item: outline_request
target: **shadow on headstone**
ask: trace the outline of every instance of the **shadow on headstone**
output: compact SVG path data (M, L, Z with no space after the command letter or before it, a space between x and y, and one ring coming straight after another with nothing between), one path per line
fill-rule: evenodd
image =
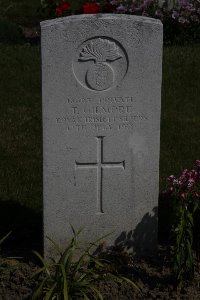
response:
M11 235L4 242L1 247L3 254L7 256L18 257L22 257L26 260L31 259L33 255L32 250L39 251L41 254L43 248L42 243L43 243L42 236L42 214L37 213L33 210L29 208L25 207L21 205L17 202L13 200L4 201L0 198L0 239L4 236L9 232L12 231Z
M135 229L128 232L122 232L119 237L115 240L115 246L119 247L129 252L133 252L138 256L152 255L151 254L155 253L155 252L157 248L157 234L158 212L158 208L154 207L151 214L149 212L144 215L141 221L136 227Z

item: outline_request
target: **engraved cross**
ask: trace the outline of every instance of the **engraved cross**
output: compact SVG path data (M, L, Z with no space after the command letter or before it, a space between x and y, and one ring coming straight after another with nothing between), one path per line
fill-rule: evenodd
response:
M96 162L82 163L75 161L75 168L78 169L87 169L92 168L97 170L97 213L101 214L104 213L103 208L103 201L102 197L103 187L103 169L108 168L106 169L115 168L121 168L125 169L125 161L117 162L104 162L103 153L103 142L104 136L98 136L96 137L97 141L97 160Z

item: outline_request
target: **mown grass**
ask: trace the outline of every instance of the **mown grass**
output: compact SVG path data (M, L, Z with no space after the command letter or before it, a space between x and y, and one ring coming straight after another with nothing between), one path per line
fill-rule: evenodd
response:
M0 155L1 159L0 166L0 199L5 200L13 200L18 202L22 205L37 210L42 210L42 143L41 96L40 92L41 88L40 71L40 50L38 46L29 46L25 45L9 46L2 45L0 48L0 76L4 79L0 81L0 108L1 112L0 125ZM195 160L200 158L200 87L199 83L200 77L200 45L184 47L172 47L164 49L163 68L162 109L161 132L160 171L160 190L165 189L166 177L172 173L178 175L183 168L190 168Z
M0 107L1 111L0 128L0 199L16 201L25 206L40 211L42 207L42 153L41 105L40 54L39 46L27 46L18 34L17 25L31 26L39 24L40 17L38 11L40 0L10 0L4 1L0 0L0 14L1 18L0 25L0 77L4 80L0 80ZM166 177L172 173L178 175L183 168L191 168L195 159L200 159L200 119L199 115L200 109L200 45L164 48L163 65L162 105L161 128L160 175L160 191L164 190L166 183Z
M0 17L8 19L10 22L23 25L34 25L38 24L38 10L40 6L41 2L40 0L5 0L7 1L0 0Z
M164 189L166 180L165 179L168 175L173 174L178 175L183 168L191 168L195 160L200 158L200 73L200 45L193 45L185 47L170 47L164 49L163 66L162 104L161 133L160 169L160 190Z
M0 189L0 199L5 200L11 200L18 201L23 205L34 208L38 210L42 208L42 160L41 117L40 74L40 52L39 47L32 47L25 45L17 46L0 46L0 75L3 80L0 81L0 109L1 113L0 124Z

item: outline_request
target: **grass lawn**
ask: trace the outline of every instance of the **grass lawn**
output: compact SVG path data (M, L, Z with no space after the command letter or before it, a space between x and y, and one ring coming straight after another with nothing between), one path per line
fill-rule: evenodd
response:
M18 201L23 205L40 210L42 206L42 154L41 123L41 107L40 84L40 52L39 47L32 47L24 45L19 46L0 46L0 75L3 80L0 81L0 109L1 113L0 124L0 155L1 159L0 166L0 199L5 200L11 200Z
M40 6L41 1L39 0L5 0L7 1L0 0L0 17L8 20L11 22L18 24L30 25L34 25L38 24L38 9Z
M40 50L38 46L17 45L13 46L2 45L0 49L0 74L3 79L0 83L0 100L1 115L0 124L0 149L1 165L0 180L1 184L0 191L0 199L5 200L13 200L18 202L25 206L38 211L42 210L42 161L41 96L40 92L41 88L40 71ZM200 158L200 87L199 83L200 77L200 45L184 47L172 47L164 49L163 72L162 107L161 136L160 175L160 190L165 189L166 177L171 174L178 175L183 168L191 168L195 160Z
M191 168L195 160L200 158L200 73L200 43L199 45L183 47L174 47L164 48L163 67L162 105L161 130L160 170L160 190L164 189L166 176L171 174L178 175L183 168Z
M28 46L17 34L17 25L29 26L38 24L39 20L38 9L40 5L40 0L10 0L4 1L0 0L0 42L0 66L0 77L4 80L0 80L0 107L1 111L0 128L0 200L10 200L37 211L41 211L42 207L42 146L41 101L40 46ZM178 175L183 168L191 168L195 160L200 158L200 83L200 45L164 48L163 70L162 105L161 138L160 171L160 191L164 190L166 183L166 177L171 174Z

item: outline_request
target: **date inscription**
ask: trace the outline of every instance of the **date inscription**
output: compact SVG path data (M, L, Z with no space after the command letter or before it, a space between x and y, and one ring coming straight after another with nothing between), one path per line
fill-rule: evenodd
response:
M60 116L56 117L56 124L65 126L67 131L82 131L93 130L97 131L117 129L118 130L128 130L133 128L139 123L148 121L148 116L141 113L135 111L134 103L135 103L134 97L103 97L97 99L96 104L93 105L95 99L89 98L81 98L77 99L73 98L67 98L67 108L66 113Z

